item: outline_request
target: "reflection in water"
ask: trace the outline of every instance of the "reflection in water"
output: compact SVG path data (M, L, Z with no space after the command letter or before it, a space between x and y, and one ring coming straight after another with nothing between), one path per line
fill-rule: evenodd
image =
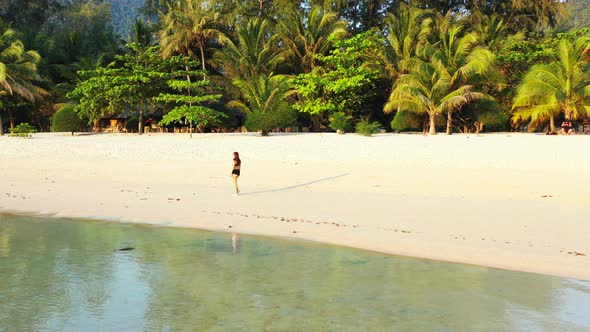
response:
M318 331L380 331L389 330L412 331L590 331L590 282L447 263L398 257L318 244L245 236L231 235L231 244L227 234L179 229L161 229L143 226L6 216L0 216L0 329L57 331L110 330L140 331L144 330L279 331L303 330ZM134 247L133 251L116 251L126 247Z

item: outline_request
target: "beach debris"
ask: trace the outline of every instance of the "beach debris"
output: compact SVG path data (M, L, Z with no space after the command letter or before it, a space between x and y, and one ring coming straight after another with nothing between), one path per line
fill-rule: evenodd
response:
M126 247L122 248L114 250L115 251L128 251L135 250L135 248L133 247Z
M576 256L586 256L586 254L576 251L568 251L567 254L570 254Z
M543 195L540 197L545 198L550 198L554 196L550 195Z
M232 225L229 225L228 228L232 228Z
M294 229L292 232L293 233L297 233Z

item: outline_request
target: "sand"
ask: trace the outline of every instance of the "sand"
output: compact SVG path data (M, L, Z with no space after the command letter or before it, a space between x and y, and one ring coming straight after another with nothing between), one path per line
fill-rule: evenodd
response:
M524 134L452 135L423 136L419 135L381 134L371 137L325 133L278 134L268 137L245 134L196 134L192 139L182 134L129 135L113 134L74 136L67 134L37 134L31 139L0 137L0 211L38 214L60 217L89 218L296 238L348 246L394 254L480 265L497 268L564 276L590 280L590 136L551 136ZM232 151L240 151L243 163L240 181L241 196L233 197L230 174Z

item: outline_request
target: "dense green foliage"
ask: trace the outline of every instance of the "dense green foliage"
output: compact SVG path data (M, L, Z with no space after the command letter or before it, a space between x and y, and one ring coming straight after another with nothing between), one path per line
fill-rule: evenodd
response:
M183 120L189 124L189 131L191 139L192 137L192 129L194 123L198 126L205 126L212 122L219 120L226 115L207 106L216 101L222 96L218 94L208 94L205 89L210 86L210 82L206 80L199 80L192 82L190 80L180 78L175 80L169 80L167 83L171 89L181 93L160 93L154 100L167 103L171 103L175 105L163 118L160 123L165 125ZM190 75L186 72L179 72L175 74L180 77Z
M573 40L567 36L563 36L558 45L553 60L548 64L537 64L530 69L518 89L516 98L513 105L513 109L517 109L513 116L513 121L530 120L534 124L544 121L549 120L551 132L555 130L554 118L563 113L566 119L573 120L590 116L590 78L588 74L590 67L587 57L590 50L590 38L586 36L578 37Z
M37 130L32 126L28 123L20 123L20 124L10 129L10 136L15 137L29 138L31 137L33 133L37 132Z
M54 115L52 119L52 126L51 128L53 132L69 132L73 133L80 130L83 124L82 120L76 112L75 109L75 105L70 104L66 104L59 109Z
M351 126L350 121L352 117L351 116L347 116L344 112L335 112L332 116L329 126L332 129L342 134L349 130L350 130Z
M357 133L364 136L371 136L374 134L378 133L379 131L380 124L377 122L370 122L370 121L366 119L362 119L356 124L355 128Z
M296 113L291 109L283 109L273 112L268 112L254 111L248 115L245 124L246 128L251 131L260 131L263 136L268 135L268 132L277 128L285 128L293 126L296 124Z
M306 1L274 0L238 2L223 0L84 0L68 1L0 0L0 135L5 125L13 127L20 122L32 122L40 130L47 130L57 104L75 103L78 114L98 129L104 117L137 118L137 131L142 134L145 117L192 128L194 123L199 129L241 125L265 132L277 128L298 125L319 131L343 126L342 118L354 124L362 119L395 130L427 130L432 133L446 124L446 133L529 128L554 127L557 117L580 122L589 122L586 86L590 84L586 48L578 42L588 37L587 30L573 30L587 27L588 0L556 1L552 0L438 1L423 0L405 1L370 0L354 1ZM537 89L540 81L552 89Z

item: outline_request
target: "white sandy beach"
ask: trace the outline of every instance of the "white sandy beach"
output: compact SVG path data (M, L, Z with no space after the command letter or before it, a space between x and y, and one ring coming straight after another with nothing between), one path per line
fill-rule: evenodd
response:
M191 139L185 134L71 136L67 134L37 134L32 140L0 137L0 211L34 213L64 217L91 218L298 238L404 255L572 277L590 280L590 136L549 136L525 134L507 134L434 136L383 134L368 138L352 134L280 134L264 137L249 134L197 134ZM232 151L239 151L243 162L240 184L242 196L232 197L231 170Z

